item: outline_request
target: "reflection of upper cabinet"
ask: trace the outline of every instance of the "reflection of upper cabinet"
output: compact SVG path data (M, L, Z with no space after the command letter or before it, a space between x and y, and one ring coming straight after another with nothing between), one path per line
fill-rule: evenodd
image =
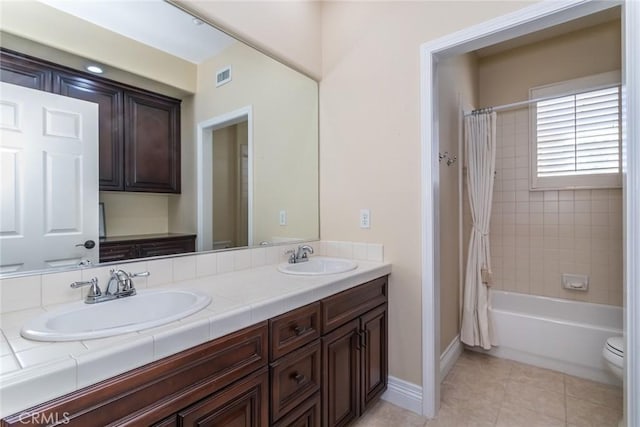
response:
M125 189L129 191L180 192L180 104L171 98L161 97L148 93L136 93L126 92L125 97L124 111L125 153Z
M124 189L123 180L124 175L123 170L123 125L122 90L111 85L88 79L81 75L73 73L55 72L53 91L59 94L99 104L99 184L100 190L112 190L116 191Z
M99 168L100 190L180 193L180 100L153 93L41 60L2 49L0 53L0 81L55 93L99 104Z

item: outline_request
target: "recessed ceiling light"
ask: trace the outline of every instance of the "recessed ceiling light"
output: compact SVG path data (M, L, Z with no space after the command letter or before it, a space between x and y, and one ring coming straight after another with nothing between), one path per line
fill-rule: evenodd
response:
M197 18L193 18L192 23L193 21L193 24L198 26L203 24L203 20L202 22L201 20Z
M103 69L100 67L96 65L88 65L90 66L86 66L86 69L92 73L101 74L103 73Z

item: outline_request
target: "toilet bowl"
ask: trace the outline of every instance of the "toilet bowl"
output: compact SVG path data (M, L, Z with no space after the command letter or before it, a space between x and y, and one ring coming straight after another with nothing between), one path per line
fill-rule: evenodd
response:
M608 338L603 349L603 356L609 368L614 375L621 380L623 379L624 342L622 335Z

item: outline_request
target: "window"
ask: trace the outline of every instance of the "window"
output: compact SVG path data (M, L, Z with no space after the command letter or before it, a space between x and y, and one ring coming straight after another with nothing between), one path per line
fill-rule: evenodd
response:
M532 160L532 168L531 189L569 188L607 188L620 186L620 94L619 73L607 73L530 90L531 99L544 98L531 106Z

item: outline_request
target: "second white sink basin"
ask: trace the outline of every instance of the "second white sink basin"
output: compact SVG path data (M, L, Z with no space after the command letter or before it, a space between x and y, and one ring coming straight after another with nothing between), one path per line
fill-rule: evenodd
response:
M278 266L278 270L286 274L297 275L305 275L310 276L325 275L341 273L353 270L357 268L357 264L351 260L338 258L316 257L311 257L308 261L296 263L285 263Z
M211 302L211 296L198 291L165 289L167 290L142 290L136 295L106 302L91 304L80 302L71 303L52 311L43 314L27 322L21 330L21 334L24 338L40 341L73 341L100 338L137 331L166 324L180 319L202 310Z

